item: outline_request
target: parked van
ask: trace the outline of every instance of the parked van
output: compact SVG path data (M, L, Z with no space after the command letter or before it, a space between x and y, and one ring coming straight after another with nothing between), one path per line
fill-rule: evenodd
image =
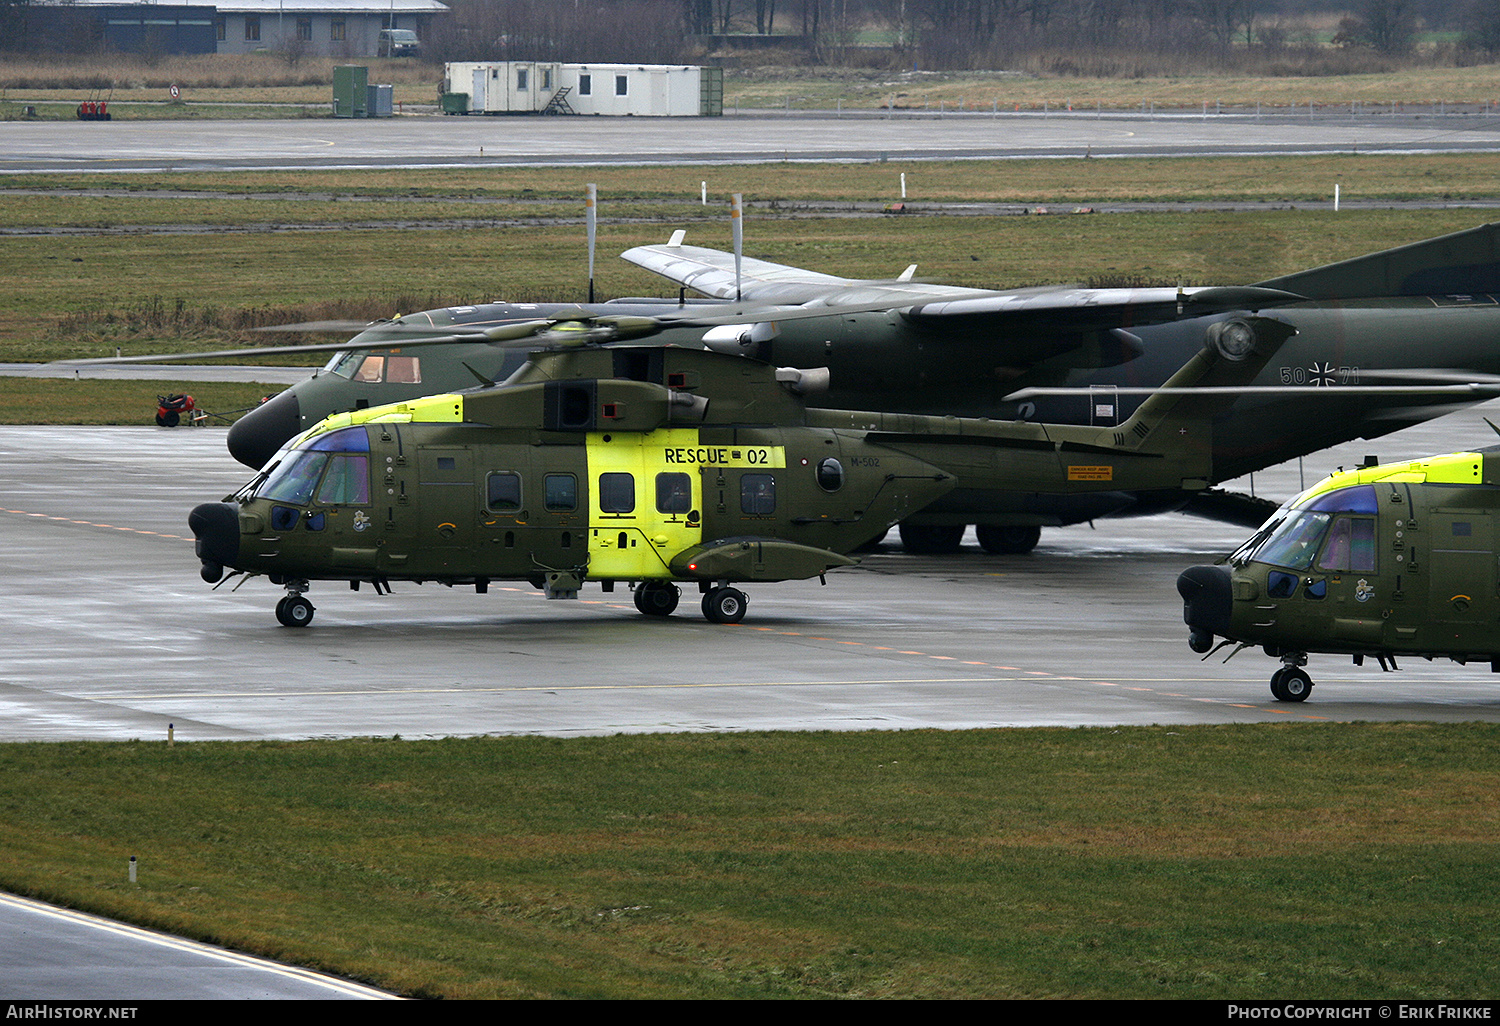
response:
M402 29L386 29L379 32L377 57L414 57L420 53L420 41L414 31Z

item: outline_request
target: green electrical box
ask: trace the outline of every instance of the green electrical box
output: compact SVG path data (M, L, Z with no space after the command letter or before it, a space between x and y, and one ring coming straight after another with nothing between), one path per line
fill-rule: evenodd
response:
M723 67L705 66L700 69L700 104L699 115L704 116L723 116Z
M363 118L369 116L368 105L368 68L364 66L343 65L334 67L333 88L333 113L335 117Z

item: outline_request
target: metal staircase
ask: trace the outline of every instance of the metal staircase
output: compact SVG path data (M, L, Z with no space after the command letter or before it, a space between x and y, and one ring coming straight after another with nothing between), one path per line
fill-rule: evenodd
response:
M572 86L563 86L555 92L541 113L545 115L569 115L577 113L567 101L566 96L571 90Z

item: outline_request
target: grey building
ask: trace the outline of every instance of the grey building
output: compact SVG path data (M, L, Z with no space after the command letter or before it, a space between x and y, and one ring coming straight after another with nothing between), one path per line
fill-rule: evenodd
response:
M358 58L377 57L381 30L407 28L423 39L433 19L448 14L449 8L437 0L233 0L215 5L168 2L132 4L111 0L33 0L27 11L28 37L46 48L48 40L97 42L120 52L138 52L149 47L163 53L215 53L240 54L300 47L307 55Z
M424 39L431 20L448 12L449 8L436 0L230 0L217 5L215 32L218 53L250 53L262 50L278 50L290 45L304 45L308 54L350 58L376 57L381 29L411 29Z

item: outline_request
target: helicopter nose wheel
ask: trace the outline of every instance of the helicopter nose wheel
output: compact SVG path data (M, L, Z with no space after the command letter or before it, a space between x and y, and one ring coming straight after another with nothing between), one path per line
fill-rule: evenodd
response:
M725 586L712 589L702 599L702 608L705 618L713 623L726 624L739 623L743 618L747 608L747 600L745 595L737 589Z
M1307 673L1299 667L1287 666L1277 671L1271 679L1270 688L1273 695L1278 701L1303 702L1309 696L1313 683Z
M311 622L315 609L311 602L301 595L287 595L276 606L276 617L281 624L286 627L305 627Z

